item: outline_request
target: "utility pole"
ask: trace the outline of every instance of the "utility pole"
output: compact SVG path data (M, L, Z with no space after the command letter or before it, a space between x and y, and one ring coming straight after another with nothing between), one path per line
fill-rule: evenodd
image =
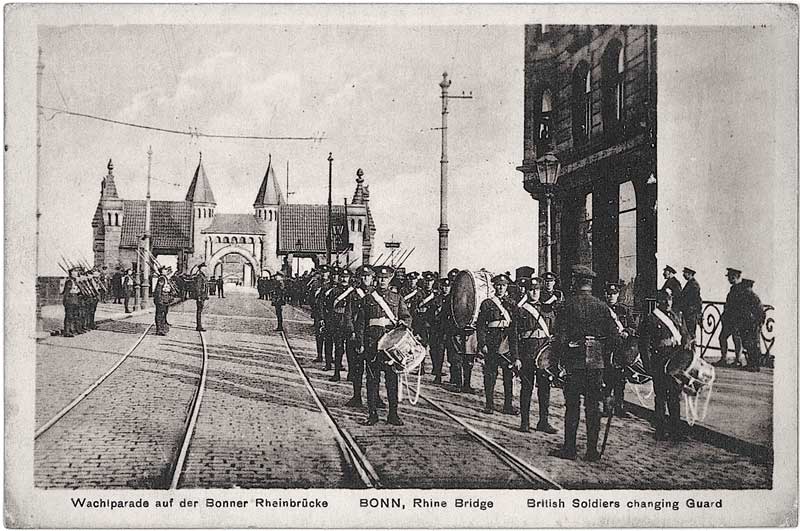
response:
M36 190L35 194L36 206L36 218L35 259L36 263L35 268L36 280L35 278L36 301L36 330L43 330L42 315L42 296L40 283L39 252L40 216L41 218L39 195L39 190L41 170L41 120L43 112L41 108L41 88L44 65L42 61L42 51L39 47L38 52L36 79L36 114L37 118L36 141Z
M143 241L143 246L149 254L152 251L150 243L151 239L151 182L152 148L150 145L147 152L148 158L147 188L146 199L145 224L145 229ZM150 280L150 269L148 261L145 259L142 269L141 308L143 309L147 308L148 304Z
M286 167L286 196L287 204L289 201L289 197L295 193L296 192L290 192L289 187L289 161L287 158Z
M441 279L446 276L448 268L448 247L449 229L447 221L448 173L447 144L447 125L448 103L449 99L472 99L472 94L467 95L462 92L462 96L454 96L448 95L448 90L451 85L451 80L448 79L447 72L443 72L443 80L439 83L442 92L441 96L442 102L442 151L440 163L441 180L440 183L440 224L438 229L439 237L439 275Z
M326 250L326 264L331 265L332 233L332 164L333 160L332 153L329 153L328 161L329 165L328 199L328 222L327 227Z

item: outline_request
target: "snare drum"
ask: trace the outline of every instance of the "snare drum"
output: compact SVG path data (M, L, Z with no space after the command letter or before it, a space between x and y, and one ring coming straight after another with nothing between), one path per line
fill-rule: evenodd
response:
M558 388L564 387L566 372L556 358L553 348L554 344L553 340L549 340L540 347L535 354L534 361L536 368L543 371L547 376L552 386Z
M379 351L383 352L388 359L387 364L391 366L396 373L410 372L419 367L424 360L427 354L427 349L415 338L413 334L408 328L401 326L386 333L379 339L377 347Z
M690 396L695 396L705 387L713 384L715 377L715 368L690 350L680 349L668 361L665 368L667 373L675 380L682 385L683 392Z

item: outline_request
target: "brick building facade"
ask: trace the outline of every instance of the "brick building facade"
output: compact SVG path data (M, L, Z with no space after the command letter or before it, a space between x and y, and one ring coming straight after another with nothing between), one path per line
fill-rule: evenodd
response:
M525 31L524 159L519 169L523 174L524 189L539 202L539 270L546 270L546 210L543 189L539 184L535 160L551 150L561 162L561 171L552 202L552 268L566 287L571 266L578 263L589 265L598 273L596 291L600 293L605 282L619 280L625 283L622 299L629 304L641 304L655 292L657 280L656 261L656 210L657 188L656 143L657 122L656 27L650 26L527 25Z

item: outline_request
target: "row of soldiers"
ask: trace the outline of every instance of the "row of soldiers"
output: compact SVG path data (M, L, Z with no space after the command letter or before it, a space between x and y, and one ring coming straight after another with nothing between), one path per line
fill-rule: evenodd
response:
M80 266L74 266L69 269L62 294L62 300L64 308L64 323L61 335L65 337L72 337L90 330L96 329L95 316L98 302L107 297L107 285L101 279L99 270L93 269L86 269Z

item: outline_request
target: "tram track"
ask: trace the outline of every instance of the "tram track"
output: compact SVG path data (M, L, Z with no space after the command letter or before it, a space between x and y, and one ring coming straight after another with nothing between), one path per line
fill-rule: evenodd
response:
M499 443L446 408L437 401L420 392L420 399L454 423L465 430L468 435L477 441L531 486L538 489L563 489L563 487L541 470L523 459ZM359 455L364 453L362 449L347 431L342 429L332 416L327 406L323 403L314 389L295 355L292 351L285 332L281 332L285 343L292 356L294 363L302 374L319 407L324 410L329 422L335 430L342 430L348 438L345 442L355 445ZM303 310L296 309L301 315Z

